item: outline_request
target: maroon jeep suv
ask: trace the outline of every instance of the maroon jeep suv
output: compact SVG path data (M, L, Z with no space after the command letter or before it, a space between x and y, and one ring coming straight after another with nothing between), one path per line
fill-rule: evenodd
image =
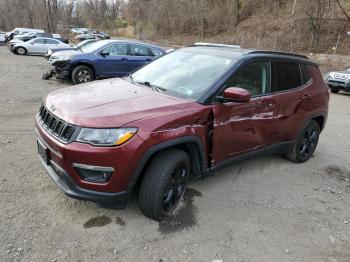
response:
M324 127L327 119L329 96L328 90L317 65L304 56L277 52L246 50L231 46L208 44L199 44L176 50L147 65L123 79L117 78L65 88L51 93L44 100L36 119L35 127L37 135L38 150L42 163L50 176L67 195L79 199L125 206L132 195L138 197L139 205L144 214L154 219L159 220L174 212L182 198L190 175L200 178L210 176L221 167L262 154L275 153L284 154L292 161L301 163L310 159L316 148L321 131Z

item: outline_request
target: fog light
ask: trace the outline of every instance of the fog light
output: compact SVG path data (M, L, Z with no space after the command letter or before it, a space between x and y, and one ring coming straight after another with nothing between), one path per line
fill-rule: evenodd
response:
M73 166L83 180L90 182L99 183L105 183L109 181L113 175L114 169L113 167L108 167L94 166L82 164L73 163Z

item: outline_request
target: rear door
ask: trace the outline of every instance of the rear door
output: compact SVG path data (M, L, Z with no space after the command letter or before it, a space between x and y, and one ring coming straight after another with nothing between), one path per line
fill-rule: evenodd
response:
M237 103L233 102L223 103L217 103L213 105L214 121L214 125L212 157L213 163L215 165L222 161L228 160L241 154L249 152L266 146L268 142L266 129L270 121L263 122L261 110L261 97L267 94L270 88L270 62L267 60L253 61L245 65L229 79L222 91L226 88L233 87L239 87L248 90L251 95L251 100L247 103Z
M110 45L102 50L102 52L109 54L105 56L101 55L101 50L100 52L96 54L96 60L98 71L99 77L121 77L127 75L129 71L128 58L128 45L125 43L116 43Z
M58 41L54 39L46 39L46 47L41 51L46 54L49 48L52 49L59 47L60 47L60 44L62 44Z
M311 83L310 78L303 80L301 73L301 67L298 62L290 61L276 60L272 62L271 96L267 98L263 103L267 106L273 103L274 109L274 113L276 120L273 136L274 142L285 142L294 140L297 133L306 120L305 114L309 113L309 108L312 97L310 90Z
M152 49L146 46L138 44L130 44L129 56L128 59L129 71L131 72L144 65L150 62L160 55L161 54L157 51Z

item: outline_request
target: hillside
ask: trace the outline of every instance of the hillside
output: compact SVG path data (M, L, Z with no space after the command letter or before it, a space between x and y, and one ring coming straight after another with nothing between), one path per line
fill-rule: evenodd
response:
M128 7L130 20L134 23L137 36L141 38L165 43L182 45L200 41L222 42L230 44L240 44L242 47L300 52L334 53L334 48L338 46L337 53L346 54L350 51L350 38L347 34L350 29L350 23L347 16L350 11L350 1L324 0L266 0L262 1L254 0L219 0L215 1L205 0L187 2L180 0L176 1L156 0L151 3L147 1L133 0ZM235 2L239 4L236 7Z

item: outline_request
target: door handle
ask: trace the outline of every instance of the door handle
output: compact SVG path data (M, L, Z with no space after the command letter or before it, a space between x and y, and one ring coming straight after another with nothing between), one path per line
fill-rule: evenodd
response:
M147 57L146 61L152 61L152 59L148 58Z
M312 95L305 95L300 99L302 100L306 100L312 97L310 96Z
M128 61L128 59L126 58L122 58L121 61Z

